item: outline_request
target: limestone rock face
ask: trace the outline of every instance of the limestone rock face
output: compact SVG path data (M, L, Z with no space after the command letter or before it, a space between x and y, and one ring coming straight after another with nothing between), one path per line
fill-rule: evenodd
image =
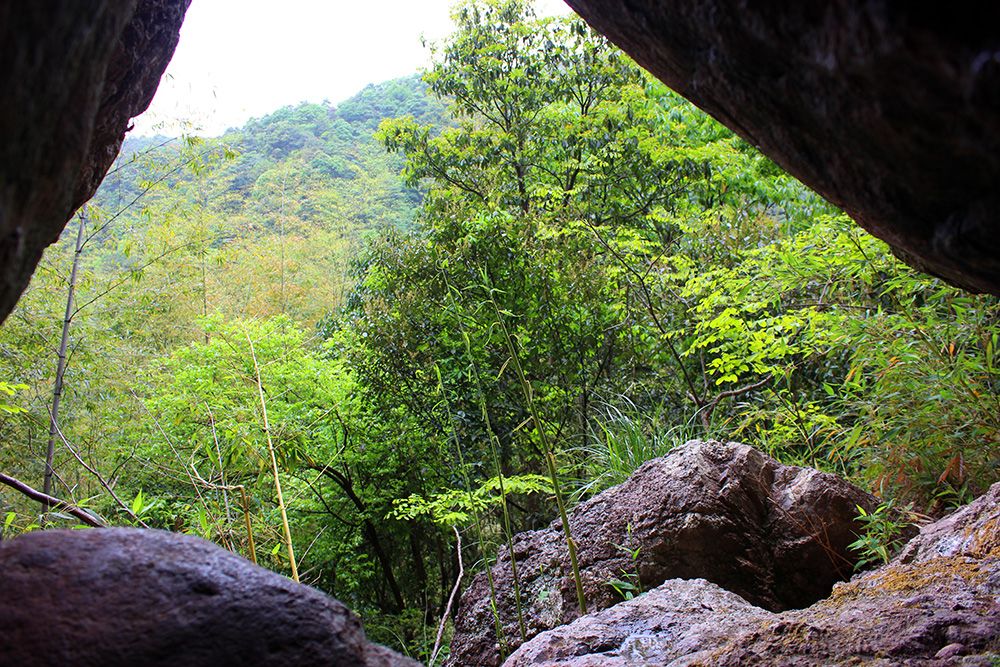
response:
M649 590L669 579L705 579L759 607L775 611L806 606L829 594L834 583L849 578L855 561L847 546L855 539L857 506L872 508L874 498L837 477L806 468L784 466L749 446L733 443L692 441L661 458L645 463L625 482L577 506L570 515L589 612L605 609L623 601L611 582L619 579ZM514 536L527 638L574 620L579 613L561 525L557 520L550 528ZM462 596L450 660L451 665L499 665L500 658L486 578L479 573ZM511 564L506 550L501 550L492 571L504 633L512 650L520 644Z
M0 322L11 311L47 245L55 241L73 212L93 194L118 151L130 119L147 108L175 48L180 26L190 0L47 0L43 2L0 2L0 146Z
M835 0L820 3L736 2L729 0L566 0L572 8L661 80L762 150L777 163L852 216L861 225L885 241L908 263L970 290L1000 294L1000 37L993 3L971 3L952 13L924 3Z
M650 665L668 666L815 665L977 665L990 666L1000 659L1000 482L985 495L961 511L925 527L890 564L835 586L830 597L808 608L776 614L758 608L704 580L671 580L642 596L538 635L513 653L503 667L618 667Z
M295 666L304 667L415 667L419 664L367 641L360 621L344 605L318 591L254 565L200 538L164 532L129 529L95 529L78 531L61 530L30 533L0 544L0 664L28 667L160 667Z

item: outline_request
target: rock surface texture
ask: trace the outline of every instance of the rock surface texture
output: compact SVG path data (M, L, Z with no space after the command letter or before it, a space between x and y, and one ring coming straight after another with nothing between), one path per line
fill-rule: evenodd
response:
M8 315L28 281L45 247L56 240L72 213L93 194L118 151L131 118L146 110L175 48L180 26L190 0L48 0L0 3L0 142L0 322Z
M310 667L415 667L419 664L367 641L360 622L344 605L320 592L252 564L200 538L157 531L129 529L96 529L79 531L50 531L27 534L0 544L0 665L31 667L167 667L287 666Z
M504 667L569 667L799 665L953 666L960 665L991 667L1000 661L1000 482L985 495L961 511L925 527L889 565L835 586L830 597L806 609L773 614L702 580L671 580L642 596L541 634L522 646L504 663Z
M705 579L736 595L724 595L750 609L737 595L756 606L776 611L806 606L828 595L834 583L849 578L855 561L846 546L855 539L857 506L872 508L874 498L835 476L804 468L784 466L749 446L733 443L691 441L662 458L645 463L629 480L577 506L570 515L589 612L618 605L624 599L609 582L620 580L649 590L669 579ZM561 525L558 521L545 530L521 533L514 541L527 638L574 620L579 614ZM449 665L456 666L501 664L486 578L479 573L462 596ZM511 565L507 552L502 549L493 568L500 617L510 650L520 645Z
M861 225L890 244L904 261L970 290L1000 294L1000 37L994 3L968 3L961 11L945 12L928 3L833 0L824 3L736 2L728 0L566 0L573 9L665 83L754 144L777 163L850 214Z

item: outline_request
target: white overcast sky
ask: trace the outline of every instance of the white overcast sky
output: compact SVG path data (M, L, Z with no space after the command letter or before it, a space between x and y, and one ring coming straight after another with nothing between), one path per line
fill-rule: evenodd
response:
M351 96L366 85L410 74L428 63L428 54L419 41L422 34L434 42L451 32L450 8L454 0L194 0L187 14L177 50L149 110L135 121L137 134L177 134L180 120L199 128L198 134L215 135L286 105L304 101L337 103ZM540 14L550 15L570 12L561 0L535 0Z

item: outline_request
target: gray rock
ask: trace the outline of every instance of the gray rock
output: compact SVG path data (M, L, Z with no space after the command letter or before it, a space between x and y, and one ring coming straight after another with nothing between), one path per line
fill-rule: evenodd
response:
M166 532L129 529L98 529L75 531L49 531L26 534L0 544L0 665L31 667L163 667L314 666L404 667L419 664L367 641L361 623L344 605L316 590L259 567L200 538Z
M641 596L579 619L568 625L541 634L523 645L508 658L504 667L518 667L530 665L558 665L618 667L645 665L664 665L676 659L698 653L706 647L718 647L734 634L753 628L759 621L771 617L771 613L749 604L740 597L702 579L688 580L673 579Z
M855 561L847 546L855 539L857 506L872 508L874 498L837 477L809 469L785 466L745 444L691 441L662 458L645 463L629 480L577 506L570 515L589 612L605 609L622 601L622 596L609 583L616 579L640 584L647 591L670 579L705 579L740 596L755 606L777 611L806 606L829 594L834 583L849 578ZM514 536L527 638L574 620L579 613L560 521L547 528ZM479 573L462 596L451 653L450 665L498 665L501 659L485 575ZM510 562L506 550L501 550L493 570L500 619L511 651L520 644ZM639 552L635 561L620 547Z
M926 3L831 0L822 3L736 2L729 0L566 0L571 7L665 83L751 142L778 164L851 215L861 226L885 241L908 263L973 291L1000 293L1000 134L1000 37L994 3L964 3L960 10L946 12Z

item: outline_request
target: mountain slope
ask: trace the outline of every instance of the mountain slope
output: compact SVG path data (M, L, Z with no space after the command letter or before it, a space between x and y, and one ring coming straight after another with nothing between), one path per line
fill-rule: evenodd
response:
M128 138L118 163L91 204L96 229L103 227L95 239L92 262L106 274L143 269L144 274L168 271L174 279L192 264L205 264L199 275L187 276L177 288L202 291L197 300L205 314L217 311L227 315L265 315L283 312L309 322L336 308L343 293L346 270L361 238L372 229L411 225L422 197L419 190L406 186L400 177L401 157L387 153L372 137L381 120L410 114L420 123L442 126L447 122L444 105L430 94L417 75L371 86L336 107L310 103L288 106L215 139ZM147 267L151 259L165 253L169 256ZM183 266L169 268L172 261Z

